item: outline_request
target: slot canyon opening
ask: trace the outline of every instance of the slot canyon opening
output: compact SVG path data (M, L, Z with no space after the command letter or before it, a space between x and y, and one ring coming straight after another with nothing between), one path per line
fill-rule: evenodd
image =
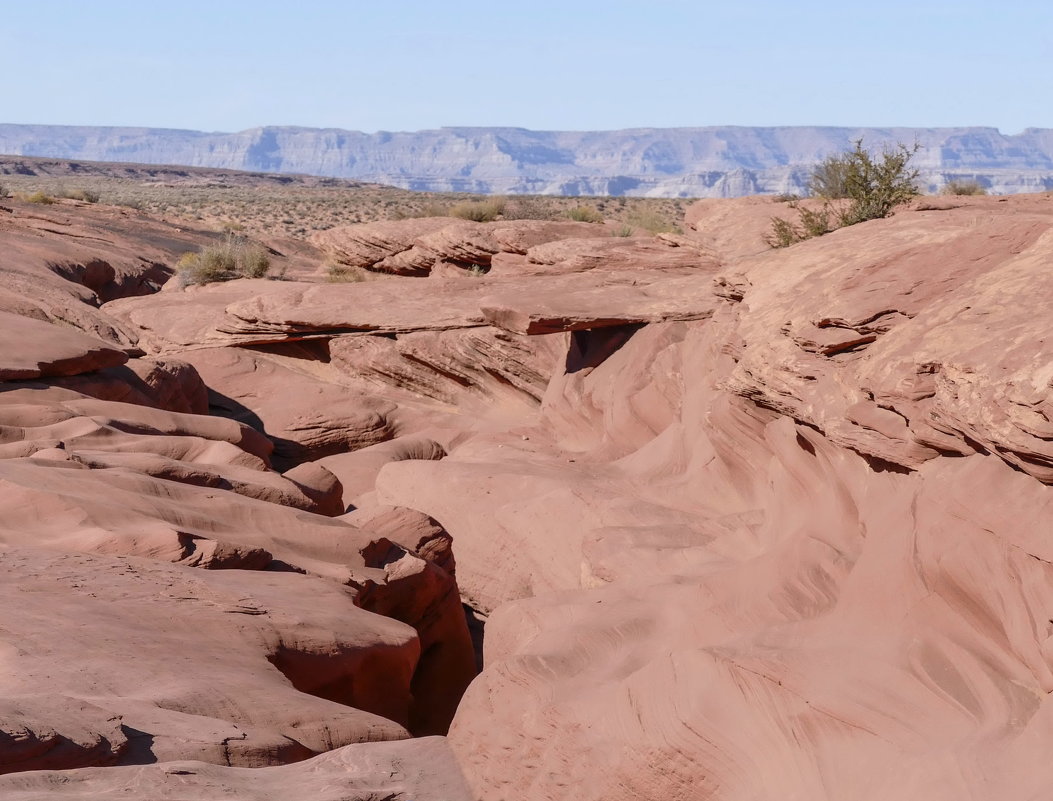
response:
M565 370L569 374L597 367L627 343L645 324L639 323L575 330L571 332L570 343L565 362Z

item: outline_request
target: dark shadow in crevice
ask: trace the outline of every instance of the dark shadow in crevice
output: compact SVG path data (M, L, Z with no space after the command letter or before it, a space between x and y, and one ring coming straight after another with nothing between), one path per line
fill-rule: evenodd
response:
M815 447L804 437L799 432L796 436L798 446L814 457L816 453Z
M475 657L475 665L477 674L483 671L483 662L485 631L487 616L480 611L475 609L467 604L462 603Z
M330 337L320 338L302 339L284 342L267 343L245 346L245 350L276 355L291 359L297 359L328 364L331 360L329 344L330 344Z
M267 431L263 422L254 412L236 400L224 395L209 387L208 392L209 415L231 419L249 426L270 439L274 445L272 460L273 468L282 473L305 460L301 458L304 450L303 445L292 440L274 436Z
M642 328L645 324L625 324L598 328L572 331L570 345L566 359L565 370L569 375L585 369L597 367L629 341L636 332Z
M154 736L126 725L122 724L120 728L127 739L127 745L119 757L118 764L122 766L154 764L159 761L153 752Z
M857 454L863 458L871 469L876 473L893 473L905 475L909 475L915 472L915 470L891 461L853 449Z

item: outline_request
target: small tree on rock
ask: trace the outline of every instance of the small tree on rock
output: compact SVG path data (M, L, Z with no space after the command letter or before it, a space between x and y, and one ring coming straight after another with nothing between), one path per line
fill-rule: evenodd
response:
M890 216L896 206L906 203L919 194L916 183L919 173L918 169L909 169L909 162L921 146L916 143L909 148L901 144L893 149L885 149L879 160L864 149L861 140L856 140L853 151L834 158L840 160L844 195L851 202L837 215L840 225L845 226Z
M812 195L824 201L821 211L811 211L797 204L790 204L797 210L800 221L797 225L778 217L772 218L772 231L764 240L773 247L784 247L845 226L890 216L895 207L909 201L919 193L916 183L919 174L918 170L909 168L909 163L920 147L916 142L911 148L901 144L892 149L886 148L878 158L863 148L862 139L855 141L853 150L828 157L814 169L809 186ZM831 217L837 225L829 224ZM841 201L835 208L833 201Z

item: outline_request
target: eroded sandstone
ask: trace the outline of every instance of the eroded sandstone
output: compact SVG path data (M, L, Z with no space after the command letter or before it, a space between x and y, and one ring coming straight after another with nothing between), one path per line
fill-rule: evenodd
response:
M83 302L93 275L68 297L113 322L107 340L122 356L132 342L151 355L117 368L84 362L75 382L39 375L0 391L0 590L8 594L0 659L10 666L0 716L4 792L25 799L83 792L177 793L236 792L248 797L300 783L317 794L373 774L389 796L500 799L770 798L1038 799L1049 785L1051 650L1053 483L1053 348L1048 337L1053 200L1040 197L964 199L952 209L919 207L775 252L757 242L780 207L765 198L697 205L683 237L598 239L566 227L409 221L373 233L340 231L347 260L405 275L352 284L250 281L111 300L98 309ZM477 678L462 602L486 619L484 671ZM28 297L3 307L51 331ZM359 744L447 731L450 739ZM135 768L144 759L204 761ZM237 774L227 764L271 766Z

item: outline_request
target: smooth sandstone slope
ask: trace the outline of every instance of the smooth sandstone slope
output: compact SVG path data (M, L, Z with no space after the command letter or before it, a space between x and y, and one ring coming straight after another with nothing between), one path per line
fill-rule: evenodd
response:
M0 718L0 773L42 777L34 771L195 759L221 766L282 766L353 743L444 733L463 690L477 670L442 528L422 526L419 513L395 510L377 521L377 531L330 517L345 511L338 477L312 461L271 466L276 443L265 433L232 419L208 415L207 387L193 366L177 359L130 359L139 337L97 307L112 296L155 291L179 253L209 239L193 234L181 239L163 225L108 208L72 205L40 210L16 204L0 226L0 266L10 310L0 314L7 341L0 382L0 592L6 594L0 652L7 679ZM466 798L456 766L442 748L422 746L420 763L401 769L409 747L324 760L288 778L325 784L360 765L360 781L347 786L355 798L385 788L393 798L417 793L432 780L452 798ZM195 792L253 792L254 781L194 763L208 779ZM161 768L113 792L150 794L143 782L153 774L162 793L168 771ZM69 781L58 782L59 793L71 792Z
M550 383L540 426L524 425L505 438L469 442L439 462L391 462L378 475L379 499L420 509L440 521L455 539L461 588L488 612L486 667L461 704L450 740L480 798L1034 798L1052 779L1040 754L1051 743L1048 537L1053 531L1049 420L1053 417L1053 346L1048 337L1053 251L1053 199L967 200L954 209L911 210L782 251L747 256L728 251L709 291L720 302L709 319L624 329L592 330L572 341L567 369Z
M338 748L308 760L286 766L249 769L186 761L137 766L56 771L40 771L0 776L0 789L6 801L55 801L82 798L123 798L147 801L185 801L189 799L255 801L306 799L313 801L375 801L381 799L416 801L469 801L473 798L442 737L430 737L407 741L378 742Z

